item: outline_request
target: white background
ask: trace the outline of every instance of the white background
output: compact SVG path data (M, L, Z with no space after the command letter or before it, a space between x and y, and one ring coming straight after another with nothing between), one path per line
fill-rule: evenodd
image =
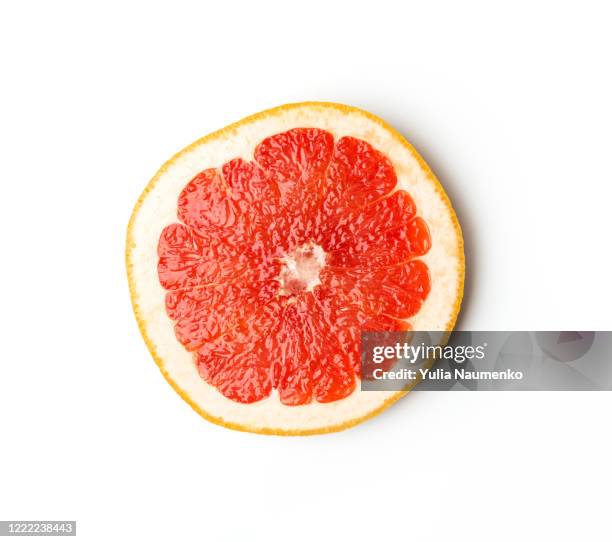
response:
M233 432L202 421L164 382L141 340L130 307L123 258L125 229L134 201L161 163L192 140L252 113L281 103L305 100L339 101L365 108L393 123L413 142L439 176L457 208L466 236L468 279L461 329L612 329L611 190L612 97L610 12L603 2L545 3L445 2L292 2L239 4L220 0L209 4L5 2L0 9L0 191L2 335L0 397L0 519L76 519L82 540L399 540L610 540L611 424L612 393L435 393L412 395L373 421L339 434L307 438L277 438Z

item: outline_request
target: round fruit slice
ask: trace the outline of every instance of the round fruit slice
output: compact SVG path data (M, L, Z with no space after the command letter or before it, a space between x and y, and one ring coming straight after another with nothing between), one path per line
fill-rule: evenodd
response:
M283 106L255 115L195 142L168 161L153 178L137 202L128 229L126 258L132 304L145 341L166 379L191 406L206 419L234 429L275 434L315 434L346 428L379 413L406 392L360 391L360 335L362 330L451 330L456 322L463 290L464 268L463 242L456 216L442 187L412 146L385 122L362 110L331 103L303 103Z

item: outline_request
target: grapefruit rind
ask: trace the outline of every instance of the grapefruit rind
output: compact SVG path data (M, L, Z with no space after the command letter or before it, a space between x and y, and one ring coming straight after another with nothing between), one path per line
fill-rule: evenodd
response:
M139 329L152 356L166 380L193 409L209 421L235 430L278 435L305 435L332 432L348 428L377 415L403 396L408 391L360 391L359 386L347 398L331 403L312 403L299 406L287 406L280 403L276 390L269 398L250 404L240 404L225 397L200 377L192 357L176 339L172 322L166 314L164 303L165 290L160 285L157 274L157 245L160 233L165 226L176 222L176 204L181 190L199 171L218 166L234 158L253 159L253 150L264 138L297 127L313 127L329 131L336 138L350 136L365 140L388 157L393 165L398 179L397 189L404 189L411 195L420 214L429 226L432 242L431 250L421 258L428 266L431 276L431 290L420 311L409 321L414 329L451 332L455 324L463 295L465 264L461 229L448 197L428 166L409 142L398 132L382 120L368 112L345 105L322 102L306 102L285 105L256 114L200 139L179 152L161 167L138 199L128 225L126 247L126 264L131 300Z

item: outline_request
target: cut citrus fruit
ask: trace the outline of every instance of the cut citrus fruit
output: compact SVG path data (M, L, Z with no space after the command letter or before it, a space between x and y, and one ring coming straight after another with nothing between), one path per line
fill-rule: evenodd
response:
M132 303L141 332L164 376L186 401L205 418L231 428L263 433L288 434L324 433L349 427L382 411L406 392L360 391L360 333L365 330L452 330L457 317L463 290L464 268L463 242L456 216L444 191L423 160L402 136L377 117L352 107L328 103L300 103L264 111L199 140L174 156L153 178L136 204L128 229L126 258Z

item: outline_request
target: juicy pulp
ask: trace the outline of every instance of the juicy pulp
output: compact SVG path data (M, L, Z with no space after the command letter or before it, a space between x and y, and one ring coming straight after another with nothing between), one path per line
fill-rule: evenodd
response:
M200 375L229 399L246 404L262 399L277 389L281 403L292 405L339 400L353 392L360 369L359 347L361 330L408 329L406 319L417 313L430 288L429 269L418 257L428 252L432 239L409 194L396 188L397 178L389 160L369 144L352 136L335 140L327 130L298 128L264 139L255 149L253 161L233 159L219 168L202 171L183 189L178 201L178 223L167 226L160 235L158 272L160 283L166 290L166 313L175 323L176 337L194 356ZM299 254L306 261L309 249L325 256L310 270L312 283L301 276L302 267L291 270L288 259L297 264ZM302 262L304 269L315 262Z

